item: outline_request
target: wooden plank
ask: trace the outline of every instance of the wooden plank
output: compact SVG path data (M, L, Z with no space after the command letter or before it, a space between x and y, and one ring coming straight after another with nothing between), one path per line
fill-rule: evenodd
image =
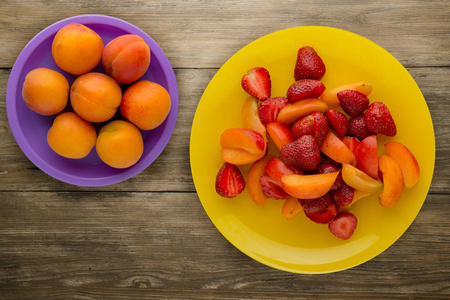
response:
M412 225L397 242L377 257L359 266L336 273L320 275L303 275L284 272L265 266L241 253L220 234L208 218L195 193L175 193L59 192L0 192L2 201L0 235L1 252L0 263L0 295L14 299L37 297L65 298L70 295L85 299L103 299L115 295L132 299L145 296L176 299L246 298L271 299L306 298L315 297L341 299L369 297L368 291L375 291L380 298L430 297L435 299L449 297L450 269L450 235L449 210L441 209L447 205L448 195L430 195Z
M80 0L73 6L64 1L32 1L8 0L0 4L0 17L2 29L0 36L2 43L0 50L0 68L12 67L15 60L27 42L46 27L64 18L82 14L105 14L120 18L139 27L150 35L164 50L175 68L218 68L235 52L255 39L275 31L291 27L313 25L336 27L354 32L375 42L387 50L407 66L449 66L448 51L450 44L448 37L450 29L448 2L439 0L427 1L400 1L385 0L372 2L348 0L340 1L290 1L283 5L274 0L261 1L250 6L246 1L229 0L217 2L193 1L137 1L125 2Z

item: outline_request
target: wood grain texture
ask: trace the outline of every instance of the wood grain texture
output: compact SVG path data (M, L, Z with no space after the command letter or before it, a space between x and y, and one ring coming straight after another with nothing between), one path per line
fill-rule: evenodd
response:
M450 76L450 8L448 1L396 0L365 1L295 0L208 1L204 0L185 1L175 0L153 1L133 0L125 1L9 0L0 2L0 172L0 299L407 299L450 299L450 213L448 207L450 196L450 87L448 83ZM331 26L351 31L370 39L388 51L404 65L417 83L427 102L433 121L436 139L436 163L430 192L418 216L402 237L382 254L359 266L333 274L315 275L292 274L268 267L246 256L225 239L208 218L195 191L189 166L189 140L193 116L204 90L221 65L239 49L261 36L286 28L307 25ZM162 153L150 167L127 181L107 187L85 188L65 184L45 174L31 163L16 144L8 124L5 101L8 78L15 60L28 41L46 27L59 20L81 14L102 14L117 17L136 25L149 34L164 50L175 70L180 94L178 119L172 138Z

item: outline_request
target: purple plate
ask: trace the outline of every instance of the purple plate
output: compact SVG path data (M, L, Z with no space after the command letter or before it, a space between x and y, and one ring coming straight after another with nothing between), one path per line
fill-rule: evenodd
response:
M178 114L178 89L175 75L168 59L157 43L143 31L134 25L117 18L101 15L82 15L65 19L55 23L45 29L38 34L27 44L18 57L12 69L8 83L6 97L6 104L8 120L13 134L19 146L26 156L40 169L51 176L59 180L70 184L82 186L102 186L114 184L128 179L139 173L149 166L159 155L163 151L173 132ZM151 50L151 60L149 68L142 78L159 84L167 89L171 97L172 105L167 119L157 128L147 131L141 131L144 141L144 152L140 160L134 165L125 169L116 169L108 166L101 161L94 148L86 158L74 160L62 157L55 153L49 146L46 139L47 133L56 116L42 116L30 110L25 104L21 95L23 82L27 73L35 68L44 67L58 71L66 77L70 85L77 77L63 71L55 64L51 52L52 41L58 30L71 23L80 23L96 31L101 37L105 45L115 37L125 34L136 34L143 38ZM100 63L93 71L105 73ZM65 111L72 111L69 101ZM98 131L104 123L94 125ZM119 112L113 119L121 119ZM129 85L121 85L124 90Z

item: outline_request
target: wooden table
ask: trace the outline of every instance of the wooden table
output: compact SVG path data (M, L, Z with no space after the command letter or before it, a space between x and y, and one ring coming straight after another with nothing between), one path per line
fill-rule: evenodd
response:
M2 0L0 4L0 97L0 299L110 299L114 298L129 299L217 299L364 298L450 298L450 216L449 209L450 189L450 60L450 1L434 0L328 1L238 1L234 0L212 1L48 1ZM351 31L370 39L390 52L406 67L421 89L431 112L436 136L436 165L430 192L417 218L406 232L395 244L373 259L359 266L333 274L317 275L292 274L271 268L251 259L231 245L212 224L199 201L192 179L189 162L189 137L195 111L204 90L221 65L238 50L259 37L281 29L307 25L331 26ZM159 43L173 65L178 82L180 99L178 119L172 138L160 157L146 170L125 182L101 188L84 188L63 183L47 175L31 163L16 144L8 124L5 101L8 78L15 60L27 42L43 29L58 20L81 14L103 14L121 18L141 28Z

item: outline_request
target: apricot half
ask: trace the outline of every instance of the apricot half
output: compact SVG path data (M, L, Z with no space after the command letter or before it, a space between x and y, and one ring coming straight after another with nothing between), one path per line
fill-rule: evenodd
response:
M251 198L256 204L260 205L264 205L267 201L267 197L264 193L260 181L261 176L265 173L265 168L267 164L273 157L272 155L265 155L264 157L253 163L249 170L247 180L247 184L248 192Z
M357 190L370 193L373 193L377 191L381 188L383 184L379 181L374 179L362 171L351 165L343 162L342 167L342 177L345 183L351 187Z
M242 116L243 126L246 128L252 129L258 132L265 137L266 135L266 127L263 125L259 116L259 112L258 107L259 104L257 99L252 97L248 97L244 103L242 109Z
M402 170L402 174L405 187L410 188L414 187L418 183L420 176L420 168L418 163L415 157L411 151L404 145L398 142L392 141L385 144L385 148L388 155L394 159L398 164Z
M324 174L303 175L291 174L283 175L281 178L283 189L290 195L296 198L303 199L313 199L318 198L326 194L330 189L334 183L340 171Z
M383 190L379 197L380 203L383 206L388 207L393 205L397 203L402 195L403 187L403 181L402 172L399 166L394 159L385 155L379 156L379 168L383 182L384 186Z
M343 141L338 138L333 132L329 131L328 132L320 148L321 151L330 158L339 163L343 163L352 165L356 165L356 160L355 156L351 150L345 145Z
M284 124L289 124L297 120L314 112L319 112L324 113L328 108L326 103L318 99L314 98L304 99L294 103L290 103L283 107L280 111L277 118L277 122Z

